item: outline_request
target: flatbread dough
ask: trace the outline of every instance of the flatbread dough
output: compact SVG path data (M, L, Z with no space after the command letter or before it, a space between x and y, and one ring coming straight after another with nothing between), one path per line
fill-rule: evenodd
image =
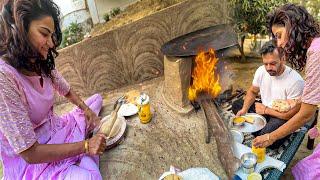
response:
M106 117L102 119L103 123L100 128L100 132L104 133L107 137L109 136L110 138L114 137L118 133L120 129L122 124L122 120L119 118L118 117L113 125L111 119L104 119L108 117ZM109 116L108 118L110 118Z
M110 132L109 137L112 138L117 135L120 130L122 124L122 120L119 118L118 117L112 128Z
M274 100L272 103L272 108L279 112L286 112L290 110L292 108L289 102L289 100Z

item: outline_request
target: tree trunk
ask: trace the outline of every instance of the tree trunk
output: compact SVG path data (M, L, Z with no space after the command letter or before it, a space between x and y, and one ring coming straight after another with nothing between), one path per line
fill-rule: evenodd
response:
M256 51L257 47L258 43L257 45L257 36L255 33L253 36L253 50Z
M246 59L244 52L244 47L245 35L242 35L240 41L239 52L240 50L241 56L241 61L245 61Z

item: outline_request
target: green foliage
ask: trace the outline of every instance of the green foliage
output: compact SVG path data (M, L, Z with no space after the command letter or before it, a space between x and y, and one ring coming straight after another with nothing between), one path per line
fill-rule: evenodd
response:
M286 0L229 0L230 3L233 7L233 18L235 22L238 32L241 33L247 34L248 33L256 35L257 34L266 34L266 17L267 13L274 9L276 7L286 3L288 1Z
M103 16L103 19L106 21L104 22L108 22L110 20L110 16L109 13L105 13Z
M266 22L266 18L267 14L275 8L286 3L289 0L228 0L233 9L232 14L235 26L238 33L240 43L239 50L241 54L241 59L245 61L245 56L243 47L245 39L248 35L248 34L252 34L254 39L253 40L254 44L253 44L252 48L255 48L256 44L256 35L258 34L263 35L267 34Z
M81 28L80 24L73 22L63 31L62 43L61 43L60 47L63 48L76 43L81 41L82 40L84 35L82 27Z
M290 0L290 2L297 4L299 4L305 7L306 7L306 8L310 14L314 17L319 21L320 19L320 0Z
M289 2L299 4L306 7L309 12L316 18L320 21L320 0L228 0L233 8L233 18L235 22L237 29L239 33L243 33L246 35L247 33L254 34L254 35L259 34L263 35L267 34L267 30L265 25L266 19L266 15L275 8Z
M111 19L112 18L113 18L119 14L120 14L121 10L118 6L117 8L113 8L110 12Z

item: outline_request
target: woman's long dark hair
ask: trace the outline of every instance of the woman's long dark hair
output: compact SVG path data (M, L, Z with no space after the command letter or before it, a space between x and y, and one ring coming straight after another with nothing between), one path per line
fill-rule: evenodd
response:
M51 77L51 72L55 67L54 58L58 56L56 49L59 45L61 43L62 35L59 22L60 22L60 12L58 6L51 0L6 0L1 4L0 27L0 56L10 63L10 65L18 69L24 69L46 75L46 76ZM52 39L55 47L49 49L47 59L43 61L43 58L37 50L29 43L28 34L30 23L34 20L38 20L49 15L53 18L55 30ZM30 59L36 59L33 64Z
M304 67L306 63L306 59L307 51L310 46L312 39L320 36L320 30L319 25L316 21L314 17L308 13L306 9L302 6L297 5L293 4L286 4L276 9L272 12L268 14L267 19L268 28L274 39L276 38L272 32L272 26L277 25L285 27L287 31L288 41L284 48L280 50L292 66L294 68L301 71Z

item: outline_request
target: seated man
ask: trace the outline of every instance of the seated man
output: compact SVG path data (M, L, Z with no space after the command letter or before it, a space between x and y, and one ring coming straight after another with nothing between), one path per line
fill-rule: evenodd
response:
M275 45L270 40L261 48L260 52L264 65L258 68L255 73L252 85L249 89L243 101L242 99L234 102L231 110L238 116L244 115L248 112L253 112L264 116L267 120L267 125L261 130L252 134L257 136L271 132L275 130L297 113L300 107L299 99L303 91L304 81L300 75L293 69L285 65L285 60L280 59L279 53ZM277 141L269 148L276 149L284 142L285 138ZM262 103L255 102L256 97L260 93ZM290 105L285 108L278 108L283 104ZM256 106L252 106L254 102Z

